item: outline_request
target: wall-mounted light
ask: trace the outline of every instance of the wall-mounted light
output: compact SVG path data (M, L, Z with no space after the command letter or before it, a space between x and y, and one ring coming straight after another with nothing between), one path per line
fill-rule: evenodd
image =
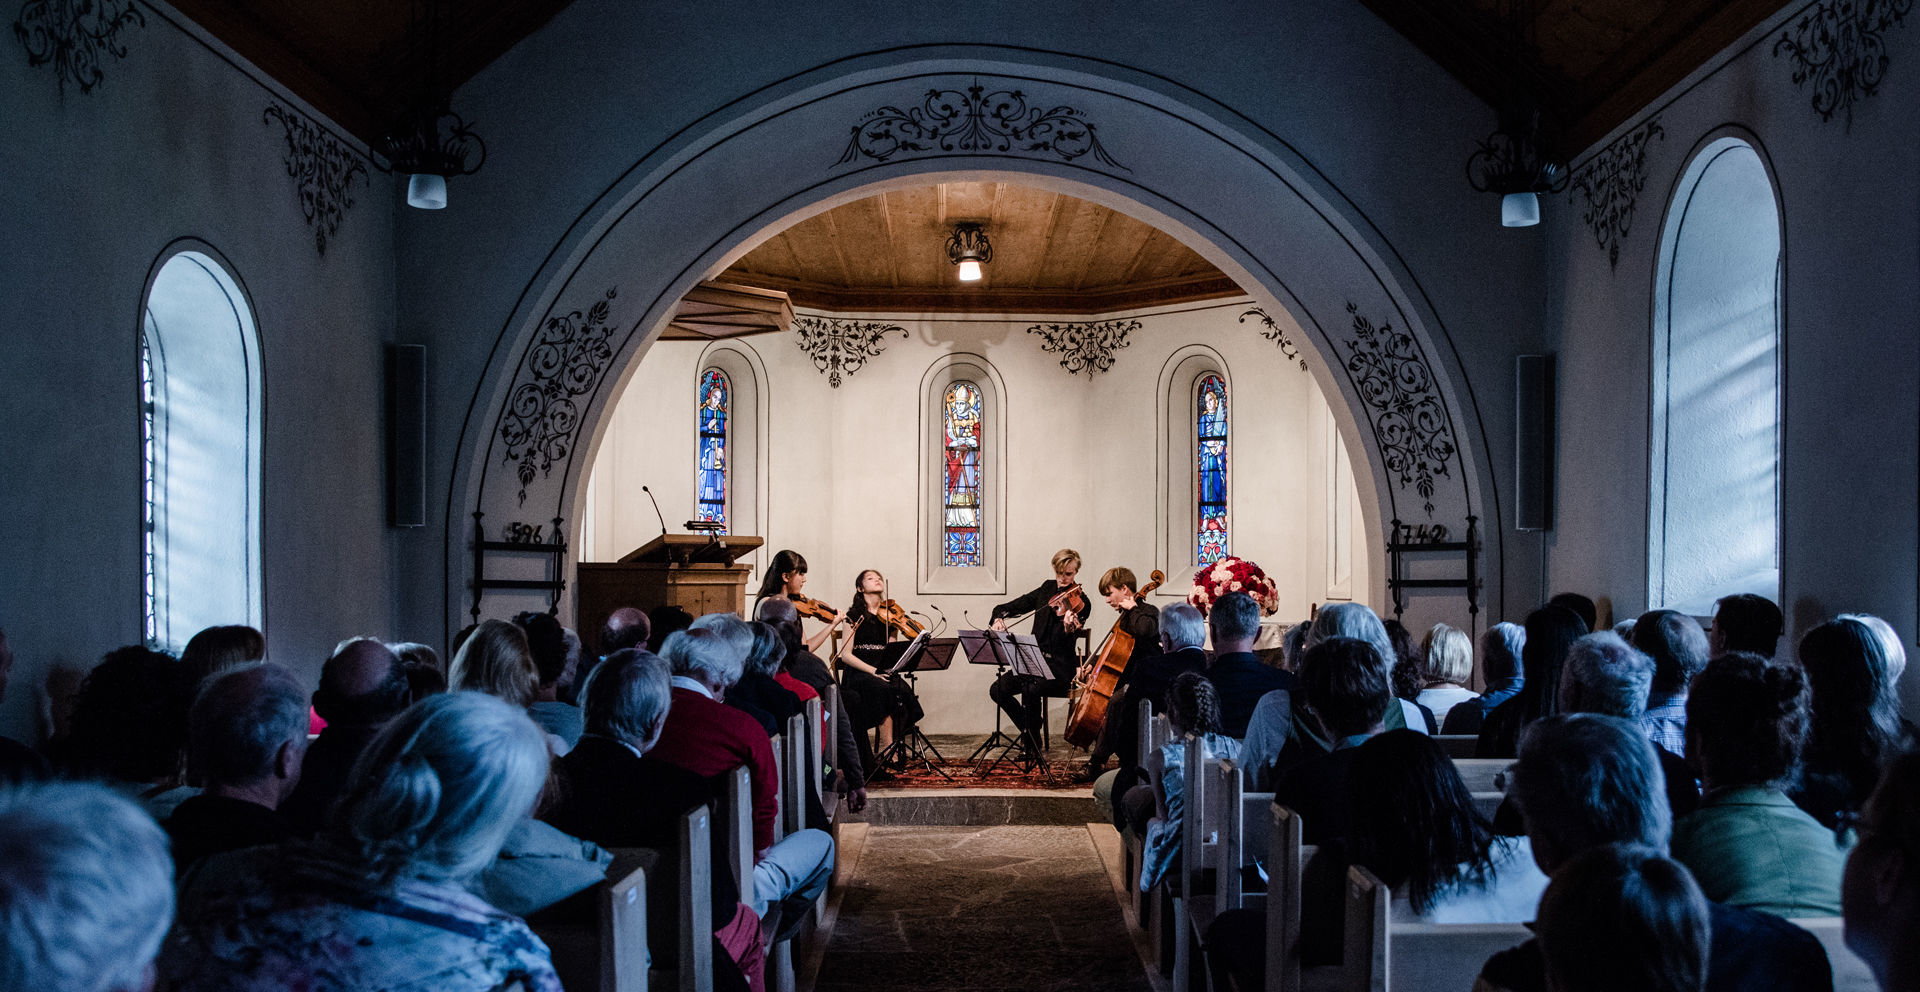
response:
M975 282L983 278L983 265L992 258L992 247L983 226L979 223L963 222L955 225L946 245L947 253L951 263L958 267L957 278L963 282Z

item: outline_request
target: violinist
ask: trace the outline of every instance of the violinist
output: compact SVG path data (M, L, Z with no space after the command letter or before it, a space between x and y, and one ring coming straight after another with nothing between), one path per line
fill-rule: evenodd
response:
M775 597L791 600L802 618L810 616L825 622L827 626L802 639L807 651L816 651L844 622L844 616L825 603L805 596L802 591L807 582L808 564L803 555L791 550L780 550L766 569L757 597L762 600Z
M854 631L837 655L845 707L861 733L863 768L879 772L868 748L866 730L877 730L878 749L885 752L897 734L914 725L924 713L914 692L900 677L884 675L900 657L906 647L900 627L910 623L899 605L886 597L885 578L875 569L862 570L856 579L854 600L842 615Z
M1090 614L1090 602L1075 580L1082 561L1077 551L1062 548L1051 558L1052 577L1027 594L992 609L992 629L1006 630L1010 618L1033 614L1032 631L1053 676L1049 681L1007 671L995 681L989 695L1021 732L1023 739L1036 753L1041 749L1037 740L1043 708L1048 697L1065 697L1077 664L1073 642Z

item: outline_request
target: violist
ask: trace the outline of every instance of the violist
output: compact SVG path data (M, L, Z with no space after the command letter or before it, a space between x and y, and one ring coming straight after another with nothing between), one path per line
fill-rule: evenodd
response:
M865 731L877 729L879 750L886 751L896 734L914 725L924 714L914 690L897 676L883 676L900 658L906 643L894 640L898 630L880 615L889 608L898 609L887 597L884 575L873 569L860 571L855 583L855 597L842 616L852 627L852 636L844 642L838 657L844 705L858 728L863 760L871 775L882 770L873 762Z
M1008 671L995 680L989 695L1018 729L1023 742L1036 754L1042 749L1038 734L1047 697L1065 697L1077 664L1073 642L1090 614L1090 601L1082 594L1077 599L1077 606L1063 603L1059 608L1051 603L1075 586L1081 558L1074 549L1061 549L1050 559L1053 576L1028 593L993 608L991 629L1005 631L1008 619L1033 614L1032 630L1053 677L1045 680Z

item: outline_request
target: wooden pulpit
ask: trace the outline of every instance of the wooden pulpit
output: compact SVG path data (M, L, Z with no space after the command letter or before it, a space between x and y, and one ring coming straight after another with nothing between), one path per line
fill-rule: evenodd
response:
M751 567L736 561L762 546L764 540L758 536L678 534L664 534L613 563L579 563L576 586L576 628L589 650L599 653L598 634L608 614L621 607L636 607L646 612L663 605L678 605L696 617L711 612L734 612L745 616L747 579Z

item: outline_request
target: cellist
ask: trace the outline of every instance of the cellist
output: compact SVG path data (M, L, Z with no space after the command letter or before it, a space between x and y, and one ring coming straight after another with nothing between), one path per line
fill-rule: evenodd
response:
M1008 715L1028 747L1038 754L1042 709L1048 696L1064 696L1077 666L1073 643L1078 631L1083 628L1092 607L1084 593L1074 596L1068 593L1078 591L1076 577L1082 562L1077 550L1061 549L1051 558L1052 577L1027 594L992 608L992 629L1005 631L1009 619L1033 613L1032 630L1053 677L1047 681L1009 671L997 678L990 691L991 698Z
M1160 653L1159 622L1159 608L1138 599L1138 582L1134 572L1124 567L1109 568L1102 576L1098 587L1106 602L1120 614L1116 622L1116 629L1126 632L1134 638L1134 649L1127 668L1131 671L1147 658ZM1092 781L1102 772L1118 736L1111 732L1118 720L1118 714L1110 714L1106 729L1090 754L1087 768L1079 775L1082 781ZM1124 673L1119 688L1124 688L1127 682Z

